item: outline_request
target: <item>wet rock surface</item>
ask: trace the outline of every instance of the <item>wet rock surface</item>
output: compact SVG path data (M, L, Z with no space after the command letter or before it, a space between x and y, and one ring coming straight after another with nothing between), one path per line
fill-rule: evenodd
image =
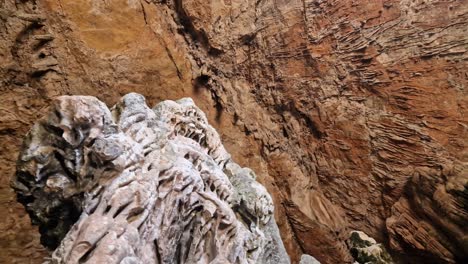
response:
M134 91L145 95L150 105L163 100L191 96L219 133L227 150L239 164L253 169L270 193L276 205L275 216L287 250L294 262L298 263L303 252L312 255L322 263L353 262L345 242L351 230L361 230L385 245L397 263L464 263L467 258L466 238L467 122L466 30L468 5L465 1L215 1L23 1L6 1L0 2L0 47L1 102L0 129L1 147L0 209L9 213L0 224L1 262L41 260L47 253L41 248L37 234L9 186L22 137L56 96L66 94L82 94L96 96L110 106L115 104L123 94Z

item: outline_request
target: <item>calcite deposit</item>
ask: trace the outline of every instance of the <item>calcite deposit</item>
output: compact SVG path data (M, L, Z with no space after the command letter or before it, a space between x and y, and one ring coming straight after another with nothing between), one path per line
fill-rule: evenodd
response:
M45 114L53 99L61 95L93 95L110 106L116 104L123 95L134 91L144 95L150 105L169 99L192 97L222 138L225 148L242 167L250 167L271 195L275 206L274 214L286 249L293 263L298 263L303 253L310 254L322 263L353 263L347 242L351 230L361 230L386 247L396 263L468 263L467 232L468 95L467 90L468 4L467 0L287 0L111 0L54 0L32 1L0 0L0 171L0 211L5 213L0 222L0 263L40 263L48 253L40 243L39 235L10 186L23 137L33 124ZM71 205L68 214L76 215Z
M352 231L349 239L347 242L351 253L356 261L356 262L361 263L386 264L392 264L394 263L391 257L383 245L378 243L372 238L367 235L363 232L359 231Z
M265 188L255 180L255 174L249 168L242 168L232 160L223 146L217 133L209 124L203 112L188 98L177 101L165 101L158 104L153 110L147 107L144 96L133 93L125 96L110 110L97 98L86 96L60 96L54 103L46 117L37 122L27 136L20 155L14 187L18 193L19 200L25 205L32 218L40 227L42 238L46 245L55 249L48 263L272 263L290 263L273 216L273 202Z

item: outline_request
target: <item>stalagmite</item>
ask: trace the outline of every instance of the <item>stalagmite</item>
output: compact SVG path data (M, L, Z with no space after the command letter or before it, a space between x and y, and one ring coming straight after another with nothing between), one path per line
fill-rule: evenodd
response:
M203 112L188 97L177 101L163 101L151 110L142 95L131 93L123 97L119 103L110 109L98 99L88 96L63 96L56 99L48 115L36 123L26 137L19 159L14 187L34 222L40 226L43 244L55 250L48 263L289 263L274 219L272 199L264 187L256 181L254 172L247 168L242 168L231 159L214 128L209 125Z

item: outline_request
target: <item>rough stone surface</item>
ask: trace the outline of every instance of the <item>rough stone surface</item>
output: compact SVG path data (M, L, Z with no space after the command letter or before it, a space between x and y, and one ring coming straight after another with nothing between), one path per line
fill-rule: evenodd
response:
M57 98L47 116L36 123L26 138L19 159L16 178L13 185L31 217L39 226L44 244L55 250L48 262L53 263L277 263L290 263L279 234L273 215L273 201L264 187L255 180L255 175L249 168L242 168L231 160L214 128L209 125L205 115L189 98L173 101L163 101L152 110L147 106L143 95L133 93L124 96L110 111L99 99L87 96L66 96Z
M286 1L271 0L253 1L243 0L221 1L190 0L166 1L123 1L65 0L21 1L5 0L0 2L0 132L1 146L0 211L9 213L0 222L0 262L40 263L46 253L39 245L38 233L31 227L27 216L8 186L23 136L58 94L83 94L96 96L110 106L115 104L122 95L132 91L143 94L151 105L159 101L190 96L205 113L220 135L227 150L239 164L252 168L269 191L276 205L275 216L287 250L295 264L304 252L324 263L343 263L353 261L345 242L351 230L360 230L386 245L396 263L467 263L466 222L466 202L468 122L467 117L467 1L415 1L403 0L361 1L316 0Z
M352 231L349 238L348 243L349 248L351 253L356 261L359 263L380 264L392 264L394 263L387 251L383 245L378 243L372 238L368 236L363 232L359 231Z
M318 261L313 257L309 255L306 254L302 255L299 263L300 264L320 264L320 262Z

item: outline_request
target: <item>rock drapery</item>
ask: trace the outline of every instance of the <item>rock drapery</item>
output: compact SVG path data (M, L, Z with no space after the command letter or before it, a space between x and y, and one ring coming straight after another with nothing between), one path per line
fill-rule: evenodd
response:
M23 1L5 0L0 3L0 107L0 166L3 175L0 179L0 210L8 213L0 223L0 262L29 261L39 263L46 253L39 245L38 238L8 185L23 135L57 95L83 94L96 96L109 105L115 104L123 94L134 91L145 95L150 104L167 99L192 97L221 135L227 149L239 164L252 168L272 195L276 205L275 216L293 262L298 262L302 253L309 253L324 263L341 263L352 260L345 243L350 230L361 230L388 246L396 262L423 263L443 263L466 262L466 207L467 119L466 34L468 5L466 1L409 1L405 0L363 1L276 1L208 1L194 0L172 1L113 1L67 0Z
M110 110L96 98L84 96L58 97L48 116L38 122L28 134L19 160L16 180L14 184L20 201L24 203L33 220L39 224L43 240L52 248L58 247L52 255L49 263L289 263L289 258L286 254L274 219L272 199L264 187L255 180L255 175L249 168L242 168L233 162L224 148L216 131L209 125L205 116L189 98L161 102L152 110L147 107L144 97L138 94L128 94Z

